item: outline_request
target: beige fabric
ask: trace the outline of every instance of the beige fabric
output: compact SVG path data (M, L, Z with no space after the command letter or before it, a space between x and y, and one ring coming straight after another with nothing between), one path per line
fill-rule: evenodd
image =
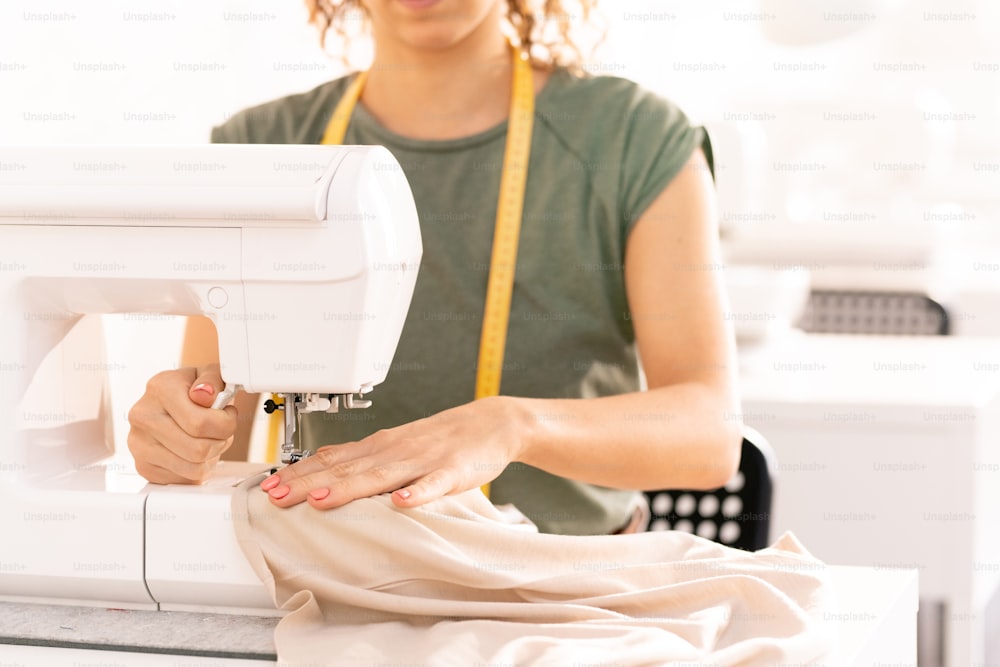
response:
M283 510L274 508L263 493L253 487L234 495L233 514L240 543L251 564L273 592L277 606L291 612L278 624L275 639L281 665L505 666L516 665L740 665L807 664L823 657L833 645L832 624L822 619L831 609L831 590L826 570L787 533L772 547L750 555L687 534L671 532L605 536L563 536L538 533L532 525L494 507L477 491L443 499L414 510L395 509L388 495L357 501L336 510L320 513L305 504Z

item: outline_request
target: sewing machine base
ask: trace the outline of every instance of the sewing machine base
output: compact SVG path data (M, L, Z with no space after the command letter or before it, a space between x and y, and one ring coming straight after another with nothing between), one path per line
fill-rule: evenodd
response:
M266 590L241 553L232 525L231 498L239 484L250 477L261 478L271 470L270 464L222 462L211 479L201 486L150 485L133 472L118 471L113 464L91 466L49 479L9 485L0 490L0 517L9 532L0 566L0 600L109 607L144 610L206 611L231 614L278 615Z

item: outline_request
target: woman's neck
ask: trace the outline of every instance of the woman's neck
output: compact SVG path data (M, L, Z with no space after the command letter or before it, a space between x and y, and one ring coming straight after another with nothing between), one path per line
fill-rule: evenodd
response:
M469 38L445 49L433 50L412 48L397 41L376 39L376 53L361 100L366 109L386 128L400 135L418 139L440 140L469 136L493 127L507 118L509 112L512 69L511 50L505 38L498 33L493 39ZM544 72L535 72L535 90L539 90L547 78Z

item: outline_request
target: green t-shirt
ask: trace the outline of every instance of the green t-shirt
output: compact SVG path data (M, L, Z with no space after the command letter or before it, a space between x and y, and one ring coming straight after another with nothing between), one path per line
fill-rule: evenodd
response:
M557 69L537 97L528 179L500 393L535 398L591 398L640 390L640 377L623 273L626 240L633 224L677 173L698 145L709 148L704 130L690 125L681 110L630 81L613 77L581 77ZM473 400L478 348L507 122L467 138L431 141L406 138L384 129L359 103L354 112L343 143L386 146L398 160L410 184L420 219L424 253L409 313L387 379L369 395L374 405L368 409L306 416L301 430L308 448L354 440ZM635 492L609 489L560 478L524 464L512 464L491 485L491 500L515 505L545 532L569 534L605 534L625 525ZM304 94L290 96L240 112L211 133L214 143L320 144L326 124L349 79L341 77ZM561 419L557 412L540 418Z

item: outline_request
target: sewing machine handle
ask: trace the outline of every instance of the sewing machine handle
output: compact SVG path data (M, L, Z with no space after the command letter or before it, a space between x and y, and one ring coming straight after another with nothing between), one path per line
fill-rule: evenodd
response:
M224 390L217 395L212 405L212 409L222 409L228 404L242 387L239 385L232 385L226 384Z

